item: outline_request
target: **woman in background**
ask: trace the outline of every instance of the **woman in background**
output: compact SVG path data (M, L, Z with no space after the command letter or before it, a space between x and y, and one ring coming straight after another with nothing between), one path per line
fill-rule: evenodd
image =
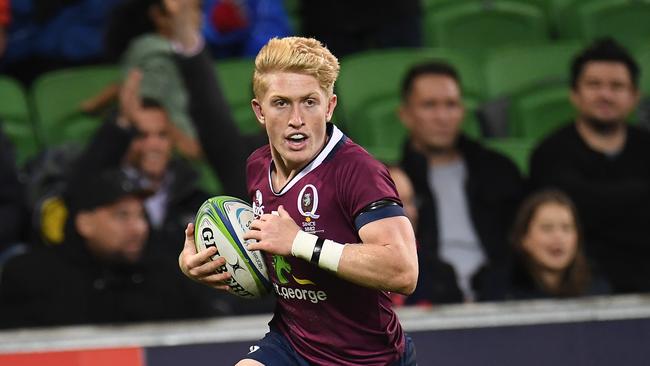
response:
M583 238L576 209L569 197L561 191L547 190L532 194L521 205L514 223L512 239L515 255L515 260L508 297L512 299L555 298L562 298L604 294L609 293L609 287L605 281L593 275L588 262L583 252Z

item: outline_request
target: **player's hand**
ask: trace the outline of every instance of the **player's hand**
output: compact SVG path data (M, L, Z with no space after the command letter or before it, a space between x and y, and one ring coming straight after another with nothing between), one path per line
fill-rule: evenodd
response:
M229 291L230 287L225 282L230 278L230 274L226 272L220 273L215 273L218 267L225 265L225 259L221 256L212 261L210 257L218 253L215 247L211 247L197 254L194 239L194 224L189 223L185 231L185 240L184 247L179 256L179 267L184 274L191 279L216 289Z
M261 250L268 253L286 256L291 255L292 243L300 229L283 206L278 206L278 215L268 214L263 215L258 219L253 221L250 226L250 230L244 234L244 239L254 239L258 242L247 245L249 250Z

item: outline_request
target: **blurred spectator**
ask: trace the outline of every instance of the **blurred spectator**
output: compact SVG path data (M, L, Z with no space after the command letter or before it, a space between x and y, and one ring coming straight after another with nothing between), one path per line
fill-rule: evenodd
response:
M153 193L144 203L152 231L152 240L155 244L155 250L159 250L175 258L177 254L177 243L179 232L187 223L192 221L197 209L209 195L198 187L198 174L184 158L173 156L172 135L172 125L164 108L153 100L145 99L140 103L137 94L137 87L125 85L121 99L122 113L116 121L110 121L100 128L93 143L97 146L98 161L103 161L106 168L121 166L129 176L139 181L141 185L148 187ZM230 189L229 181L225 179L224 189Z
M12 244L16 244L24 240L23 235L24 225L27 215L23 201L24 190L22 185L19 180L16 165L16 157L14 153L13 146L11 142L2 130L2 124L0 120L0 223L0 263L2 260L2 255Z
M329 1L300 1L299 8L303 35L316 38L325 44L329 50L340 58L355 52L376 48L411 47L422 47L422 25L421 16L422 12L420 0L403 0L398 2L390 0L331 0Z
M515 299L525 299L555 297L561 298L588 295L601 295L609 293L609 287L603 279L592 276L592 272L583 251L582 235L576 209L569 197L560 191L548 190L532 194L522 203L514 223L512 241L515 253L515 262L509 297Z
M165 109L153 100L140 98L139 87L143 77L140 71L132 71L122 85L120 95L120 112L101 126L81 157L87 161L86 165L101 171L120 168L141 185L151 191L151 195L145 199L144 204L151 230L149 251L167 256L167 262L176 264L178 255L178 243L188 222L193 221L197 209L209 195L198 188L198 173L181 157L173 157L170 133L172 127ZM185 70L182 76L188 78L191 117L201 126L206 124L211 132L201 140L210 145L206 150L207 156L220 178L225 194L242 197L246 196L245 189L244 165L246 154L224 98L218 86L211 59L204 51L190 57L171 55L175 58L179 58L180 70ZM187 8L186 16L177 15L180 2L169 1L174 27L190 28L191 40L197 42L196 53L202 50L197 28L192 21L192 8ZM271 308L238 303L235 298L228 296L233 299L219 305L230 312L267 311ZM213 143L216 138L228 143ZM74 188L68 187L67 192L74 192ZM183 39L182 35L175 38Z
M121 167L133 178L154 193L144 201L152 232L152 238L156 249L178 258L178 243L182 238L186 224L193 220L197 209L209 195L198 188L198 173L182 158L173 156L172 138L174 129L166 109L154 99L141 97L140 89L146 80L146 73L133 70L122 85L120 96L120 111L118 115L110 119L99 128L84 155L86 159L92 159L97 169L112 169ZM244 169L246 154L239 141L240 137L224 98L218 85L209 56L203 55L200 61L211 65L209 69L200 66L192 68L190 76L179 73L184 65L176 66L177 56L174 52L166 56L178 75L180 84L197 85L200 91L189 94L190 117L201 126L208 126L210 133L202 133L200 138L208 152L206 156L219 176L225 194L246 197ZM195 53L203 50L196 21L196 1L182 2L166 0L164 14L170 50L172 39L184 39L183 34L189 33L190 41L196 42ZM151 12L163 12L162 8L150 7ZM213 143L216 138L222 139L223 143ZM186 10L179 15L179 7Z
M247 200L248 196L245 185L245 165L248 154L268 141L265 133L241 136L235 125L226 100L220 88L213 62L196 31L187 20L187 8L181 1L170 4L169 8L175 21L174 32L175 48L178 52L176 60L188 92L190 103L190 108L206 158L214 171L218 173L227 191L225 193ZM274 295L254 301L229 296L232 311L237 314L264 313L272 312L275 301Z
M213 315L209 302L198 285L183 278L173 263L144 252L148 231L142 200L146 192L119 170L94 171L80 162L70 179L70 190L67 201L72 213L64 245L53 247L35 247L31 252L11 258L4 268L0 284L0 314L2 327L16 327L92 323L109 323L177 319Z
M188 93L192 118L198 132L198 137L204 151L205 157L215 172L219 174L227 194L242 198L248 197L245 187L245 166L247 157L253 150L269 142L264 132L252 135L242 135L238 129L235 123L224 95L221 90L213 62L204 46L200 36L192 26L187 21L183 21L183 15L175 15L175 37L178 53L176 59L178 68ZM171 13L183 12L174 6Z
M532 155L530 173L531 183L534 188L555 187L565 191L575 202L584 225L586 254L595 260L611 283L615 292L650 291L650 226L647 221L650 216L650 134L626 122L630 117L639 99L638 83L640 69L629 53L613 40L605 39L596 41L575 57L572 65L570 98L577 111L576 122L558 130L541 142Z
M4 57L0 58L0 70L13 76L28 84L41 73L63 67L72 66L103 60L102 37L107 16L118 0L34 0L32 1L11 1L11 22L7 31L7 45Z
M414 66L407 73L402 86L402 102L399 116L411 134L405 143L401 165L413 183L419 208L419 223L416 233L419 245L420 275L415 293L408 299L409 303L422 302L437 303L479 300L500 289L491 287L499 281L493 279L506 274L509 255L507 235L516 208L523 193L523 180L515 165L507 158L486 148L462 134L460 128L464 113L458 73L451 66L441 63L431 62Z
M187 109L189 104L188 97L183 81L175 64L172 43L174 20L169 9L175 1L163 0L126 0L113 11L106 35L107 53L114 59L121 59L125 72L133 68L139 68L144 73L140 88L142 97L158 100L167 111L174 125L179 128L172 130L175 143L184 156L196 158L202 154L193 123ZM238 1L232 0L213 0L204 2L203 7L206 19L203 28L203 33L213 54L222 57L253 56L272 36L283 36L289 33L288 20L281 3L277 1L261 0ZM104 107L116 98L118 85L111 85L97 95L86 100L81 107L87 112L93 113ZM199 0L190 1L192 23L198 29L201 16L201 7ZM130 27L123 26L130 23Z
M106 51L110 58L121 62L125 75L133 68L139 68L143 74L140 86L140 97L158 101L166 111L175 128L170 128L170 133L174 143L182 154L190 158L200 158L201 151L191 119L188 113L188 97L175 63L171 40L173 33L173 20L167 8L168 0L124 0L112 12L106 32ZM117 97L119 84L109 85L101 92L82 103L84 112L94 113L112 103ZM198 0L192 0L190 6L192 10L192 25L198 29L200 22L200 4Z
M254 57L262 47L271 38L288 36L292 33L289 24L289 19L282 1L274 0L204 0L203 5L205 19L202 31L213 56L218 58L239 57Z
M180 157L174 157L171 135L171 124L165 109L155 101L148 99L140 100L138 90L142 74L134 71L129 76L123 85L120 97L120 113L109 119L99 128L82 155L88 165L99 171L121 168L125 172L142 186L150 190L152 194L143 201L151 229L151 249L167 255L171 262L175 262L178 252L177 243L187 223L193 220L197 209L209 195L198 187L198 174L187 161ZM243 188L244 182L234 181L222 173L224 189L231 193ZM48 207L42 206L42 214L58 214L44 210ZM49 217L42 217L42 222L48 222ZM66 191L71 191L72 187L66 187ZM59 238L63 239L63 235L54 235ZM50 234L43 237L53 237Z

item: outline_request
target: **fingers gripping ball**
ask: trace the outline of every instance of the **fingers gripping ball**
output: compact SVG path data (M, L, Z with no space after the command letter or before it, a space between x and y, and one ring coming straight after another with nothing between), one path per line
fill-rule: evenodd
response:
M243 234L249 230L250 223L255 219L251 206L242 200L228 196L216 196L205 201L196 214L194 235L197 251L201 251L213 246L217 248L217 254L211 258L215 260L219 255L225 258L226 264L218 269L219 272L227 271L231 276L227 283L230 287L232 293L245 298L259 298L269 293L271 286L263 256L260 251L249 251L247 247L248 243L242 239Z

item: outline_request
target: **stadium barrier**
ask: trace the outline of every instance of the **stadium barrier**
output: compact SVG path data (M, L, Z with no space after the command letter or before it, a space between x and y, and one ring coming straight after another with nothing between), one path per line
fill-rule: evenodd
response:
M627 295L588 298L573 300L546 300L437 306L430 308L403 308L398 311L402 323L417 345L418 365L647 365L650 359L650 295ZM231 365L247 353L250 345L265 333L270 315L231 317L191 321L114 326L83 326L14 330L0 332L0 366L44 365L89 366L119 365L124 366L159 366L191 364L218 365Z

